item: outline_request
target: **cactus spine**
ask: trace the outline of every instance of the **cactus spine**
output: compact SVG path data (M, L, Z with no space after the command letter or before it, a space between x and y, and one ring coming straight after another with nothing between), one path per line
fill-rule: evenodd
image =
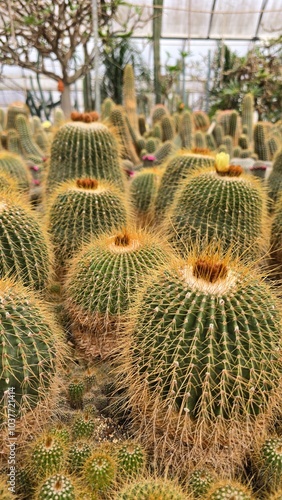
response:
M116 496L116 500L175 500L187 500L187 497L176 484L162 478L157 479L146 479L134 482L132 481L130 485L125 486Z
M222 481L215 484L208 492L205 498L207 500L254 500L252 494L246 487L239 483L234 481Z

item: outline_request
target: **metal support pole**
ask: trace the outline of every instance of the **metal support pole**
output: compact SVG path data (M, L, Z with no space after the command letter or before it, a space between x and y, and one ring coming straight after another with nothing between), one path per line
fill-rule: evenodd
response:
M94 63L95 81L95 105L96 111L100 113L101 109L101 97L100 93L99 72L99 48L98 43L99 39L98 30L98 4L99 0L92 0L92 9L93 29L93 33L95 53Z

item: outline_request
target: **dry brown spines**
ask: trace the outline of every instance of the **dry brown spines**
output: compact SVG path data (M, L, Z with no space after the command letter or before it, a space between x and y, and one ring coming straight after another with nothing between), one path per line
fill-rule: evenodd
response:
M244 172L243 168L239 165L230 165L227 171L221 171L216 168L217 174L223 177L239 177Z
M86 123L91 123L99 120L99 115L96 111L85 113L80 113L76 111L75 111L71 113L71 120L74 121L80 121Z
M197 154L206 156L210 156L212 155L212 151L210 149L206 148L201 148L195 147L191 149L191 151L193 154Z
M51 447L53 443L53 439L52 436L48 435L45 442L45 448L49 448Z
M114 242L116 246L122 246L124 247L129 245L130 243L130 237L128 233L129 232L124 231L124 232L116 236Z
M203 279L211 283L215 283L217 281L226 277L228 270L226 265L222 262L210 262L206 260L199 258L195 263L193 267L193 274L195 277Z
M93 189L93 190L97 189L99 184L97 180L92 178L82 178L76 180L76 185L78 188L85 189Z

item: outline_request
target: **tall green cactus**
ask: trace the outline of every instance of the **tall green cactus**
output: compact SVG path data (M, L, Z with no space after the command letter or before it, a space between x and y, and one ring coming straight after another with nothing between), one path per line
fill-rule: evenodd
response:
M172 141L174 137L175 133L175 130L173 120L170 116L166 115L164 115L161 120L162 133L163 141Z
M152 447L159 462L174 465L177 469L190 467L202 460L212 461L216 467L231 471L244 460L246 439L251 446L258 433L266 430L267 420L281 399L279 384L282 372L281 353L281 313L279 303L267 282L262 280L256 272L209 249L202 252L191 252L188 259L173 262L146 278L134 305L134 320L128 323L126 352L121 355L124 383L129 389L127 406L131 408L138 435L147 447ZM230 446L222 447L222 442L231 444L236 452L230 460Z
M130 183L130 196L133 208L135 212L138 223L145 226L151 222L153 222L154 216L153 214L154 204L158 189L163 173L163 169L157 167L152 169L148 168L144 169L137 173Z
M137 104L135 87L134 70L132 64L127 64L124 69L123 76L123 104L131 126L136 133L138 130Z
M203 132L199 130L198 129L195 133L194 137L194 141L195 147L200 149L204 149L207 147L206 142L205 136Z
M123 110L119 107L115 107L112 111L110 115L110 122L115 129L118 136L120 140L122 147L122 158L132 161L135 166L139 163L139 159L135 150L126 121L124 115Z
M16 119L19 114L24 115L27 119L29 115L29 110L27 106L22 102L16 101L9 105L7 111L6 129L16 129Z
M181 139L183 148L191 149L192 145L192 130L193 126L192 117L191 113L187 110L182 113L180 120L179 132Z
M254 132L254 152L258 154L259 160L266 161L270 161L271 158L270 155L269 147L267 141L267 128L264 122L259 122L255 125Z
M82 120L67 123L59 128L53 140L51 148L50 165L47 178L47 189L50 190L60 183L69 179L88 177L93 177L99 179L103 179L111 182L121 190L125 190L125 179L120 164L120 159L118 143L116 138L106 125L98 122L94 122L86 123ZM81 115L83 120L85 115Z
M110 98L109 97L105 99L102 104L101 116L102 120L106 120L110 118L111 113L115 106L115 105L114 101Z
M24 115L18 114L15 121L16 123L16 128L19 135L20 142L21 146L24 156L32 155L36 157L40 160L45 157L45 154L38 146L33 139L31 128L29 123Z
M252 94L251 93L247 93L244 97L242 103L242 123L243 127L246 126L247 130L247 134L250 142L252 142L253 138L253 125L254 103L254 98Z

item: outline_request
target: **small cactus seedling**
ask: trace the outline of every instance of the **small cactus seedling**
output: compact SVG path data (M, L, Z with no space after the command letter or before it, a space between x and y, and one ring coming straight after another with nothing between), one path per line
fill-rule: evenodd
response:
M85 463L83 467L82 473L82 477L86 482L92 490L102 492L113 486L116 476L116 472L117 468L116 464L114 460L108 453L96 451L89 458Z
M223 481L214 484L208 492L206 496L205 495L205 500L254 500L252 493L243 485L237 482L233 481Z
M163 478L159 478L157 479L145 479L137 481L131 481L131 483L123 488L117 495L115 498L117 500L187 500L187 496L181 490L179 486L172 482Z
M65 475L61 474L55 474L55 475L48 477L41 486L40 486L35 498L37 500L77 500L82 497L82 493L77 490L73 483L73 480Z
M133 476L140 475L144 468L146 460L146 456L145 452L142 447L139 443L129 441L129 442L123 444L119 449L117 453L117 461L118 469L123 475L128 476Z
M88 443L83 441L80 441L75 443L69 448L67 460L68 462L68 469L72 472L79 472L88 458L90 457L92 453L92 449L91 447Z
M46 477L50 474L52 474L59 471L63 466L65 456L63 444L60 439L58 439L50 434L45 435L47 436L40 436L37 440L32 446L29 465L30 471L33 476L42 478L42 476Z
M207 469L197 469L190 475L188 483L189 489L193 494L194 497L201 500L206 493L208 492L212 485L216 480L216 476Z
M88 412L87 413L83 413L79 414L77 418L75 420L72 429L72 433L74 440L84 439L90 438L93 434L95 430L95 422L91 417Z
M85 386L83 382L83 381L75 379L76 380L72 380L68 386L68 396L71 408L76 409L81 409L83 406L83 398L85 390Z
M255 466L258 472L258 479L263 489L269 492L275 492L282 484L282 439L277 437L273 437L265 440L261 447L258 455L254 461L255 462Z

